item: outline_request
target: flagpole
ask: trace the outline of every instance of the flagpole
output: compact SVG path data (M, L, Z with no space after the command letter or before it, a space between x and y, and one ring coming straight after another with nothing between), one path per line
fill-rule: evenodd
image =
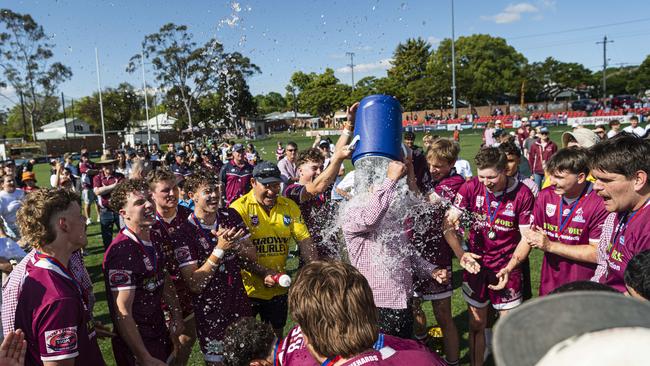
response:
M146 87L145 72L144 54L142 50L141 52L141 61L142 71L143 89L145 105L146 124L147 130L148 139L147 144L148 146L151 145L151 134L149 124L149 112Z
M100 110L101 123L102 131L103 145L102 143L103 150L106 150L107 146L106 141L105 128L103 108L102 97L100 78L100 72L98 54L97 48L95 48L96 64L97 79L99 96ZM102 151L103 155L104 151Z

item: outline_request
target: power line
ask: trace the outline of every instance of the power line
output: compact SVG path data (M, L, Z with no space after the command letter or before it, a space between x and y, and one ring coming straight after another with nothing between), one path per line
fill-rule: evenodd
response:
M529 38L539 37L548 35L559 34L589 30L622 25L628 25L633 23L637 23L650 21L650 18L643 18L641 19L631 20L613 23L589 26L569 29L558 31L549 32L532 34L510 37L504 37L508 40L511 40Z

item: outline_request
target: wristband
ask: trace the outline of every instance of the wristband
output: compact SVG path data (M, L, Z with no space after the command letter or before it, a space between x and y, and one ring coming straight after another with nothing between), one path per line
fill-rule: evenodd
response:
M208 258L206 261L213 267L217 267L217 263L214 262Z
M215 248L212 253L212 254L216 256L217 258L222 259L225 254L225 252L224 250L217 247L215 247Z

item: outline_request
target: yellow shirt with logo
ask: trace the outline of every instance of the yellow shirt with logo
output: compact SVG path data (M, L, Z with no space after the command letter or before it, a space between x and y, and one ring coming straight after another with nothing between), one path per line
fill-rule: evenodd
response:
M279 196L275 205L268 214L255 198L252 191L233 202L230 206L238 212L251 233L250 239L256 247L258 263L265 267L280 272L285 272L290 242L292 237L297 243L311 236L303 221L299 207L295 202L285 197ZM264 285L264 279L255 274L242 270L243 283L249 297L268 300L276 296L286 294L289 289L278 286L269 288Z

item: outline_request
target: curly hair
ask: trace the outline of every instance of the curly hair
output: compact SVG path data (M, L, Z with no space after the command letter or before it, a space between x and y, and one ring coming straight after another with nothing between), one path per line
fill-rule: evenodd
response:
M266 359L271 352L275 335L270 325L259 321L251 317L245 317L229 325L225 331L223 355L224 353L224 362L226 366L248 366L251 361L257 359Z
M219 177L213 174L204 171L198 171L186 178L184 182L183 188L185 192L191 192L196 193L200 186L209 185L219 185L220 183Z
M152 190L156 183L161 182L166 182L171 181L176 182L176 176L172 173L170 169L163 167L159 167L150 171L145 178Z
M320 151L316 148L308 148L310 149L303 150L299 152L296 162L296 167L299 167L303 164L307 162L312 162L323 163L324 159Z
M21 206L17 213L17 224L21 233L23 242L36 248L40 248L44 245L53 242L56 237L56 233L50 222L53 216L68 209L72 203L81 201L79 195L69 190L61 189L50 188L44 189L36 190L25 196Z
M111 194L110 201L110 207L114 212L118 212L125 207L128 200L128 195L133 192L141 192L148 191L149 187L147 183L142 179L125 179L117 185Z
M475 158L475 162L477 169L486 169L493 168L498 171L502 171L506 168L507 158L505 153L504 153L496 147L488 147L480 149Z

